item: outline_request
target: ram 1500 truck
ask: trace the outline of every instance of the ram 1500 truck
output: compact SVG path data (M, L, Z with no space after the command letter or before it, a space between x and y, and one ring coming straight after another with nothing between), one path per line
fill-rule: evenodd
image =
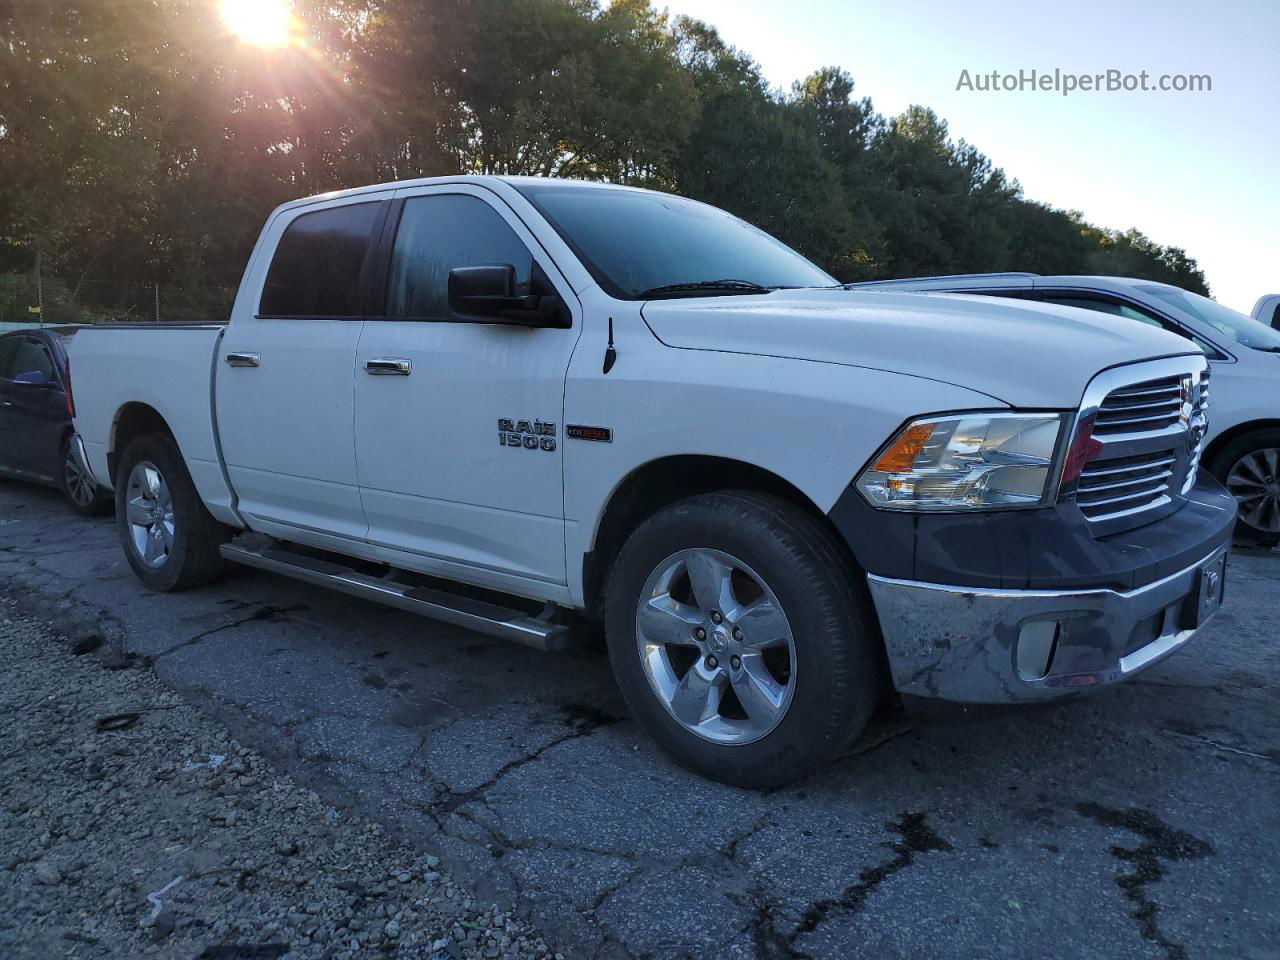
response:
M89 469L114 491L123 549L141 581L159 591L207 583L230 559L548 649L562 646L576 617L601 621L618 687L639 724L679 761L716 779L755 787L787 781L838 755L863 728L883 690L969 702L1033 701L1116 683L1182 647L1220 603L1236 503L1197 467L1206 424L1205 356L1186 340L1153 327L1122 328L1067 308L974 298L851 291L772 237L715 208L659 192L545 179L465 177L384 184L285 204L271 214L251 255L228 323L214 327L83 330L72 347L76 426Z

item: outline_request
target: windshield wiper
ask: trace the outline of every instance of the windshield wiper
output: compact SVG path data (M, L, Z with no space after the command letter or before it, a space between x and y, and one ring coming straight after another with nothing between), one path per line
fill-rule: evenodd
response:
M734 279L720 279L703 281L676 283L654 287L637 293L637 297L646 297L666 293L713 291L741 293L768 293L778 288L760 285L750 281Z

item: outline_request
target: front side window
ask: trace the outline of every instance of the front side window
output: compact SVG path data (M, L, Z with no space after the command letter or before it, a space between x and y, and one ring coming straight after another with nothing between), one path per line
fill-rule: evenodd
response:
M516 293L529 290L534 260L529 249L497 211L477 197L460 194L442 194L410 198L405 201L394 245L387 291L387 316L400 319L447 320L452 316L448 303L448 274L456 267L508 264L515 268Z
M617 298L634 299L705 292L730 293L733 288L714 289L709 286L726 280L742 285L738 292L759 292L750 287L788 288L837 286L836 280L773 237L720 209L672 195L640 190L534 183L518 187L581 259L601 287Z
M16 349L9 364L10 372L9 379L21 378L34 383L51 382L56 380L55 368L51 355L40 343L26 339L18 339Z
M351 317L363 312L363 273L371 244L373 231L381 211L380 202L367 202L334 207L300 215L289 224L279 242L264 287L258 314L269 317Z
M1118 301L1091 297L1077 297L1058 295L1046 295L1045 302L1111 314L1164 329L1191 341L1203 352L1212 358L1221 358L1221 354L1214 347L1188 331L1154 315Z
M1154 315L1141 311L1123 303L1107 299L1097 298L1076 297L1063 295L1045 295L1045 302L1111 314L1134 320L1164 329L1172 329L1169 325Z
M1280 301L1278 301L1275 309L1272 315L1271 322L1271 326L1275 329L1280 330Z
M1211 299L1166 284L1149 284L1135 288L1141 292L1208 325L1243 346L1266 352L1280 352L1280 332L1265 324L1222 305Z

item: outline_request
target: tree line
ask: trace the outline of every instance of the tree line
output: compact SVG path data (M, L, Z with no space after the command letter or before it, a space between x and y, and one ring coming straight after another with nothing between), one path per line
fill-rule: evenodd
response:
M269 51L245 45L228 33L214 0L10 0L0 43L0 274L39 268L62 277L233 286L267 212L284 200L370 182L465 172L576 177L655 187L716 204L771 232L843 280L1000 270L1142 276L1207 293L1203 271L1181 248L1159 246L1137 230L1122 232L1091 226L1080 215L1026 199L1018 184L924 105L896 117L881 116L842 68L821 68L785 91L771 88L751 56L726 44L710 24L666 14L643 0L302 0L295 0L297 42Z

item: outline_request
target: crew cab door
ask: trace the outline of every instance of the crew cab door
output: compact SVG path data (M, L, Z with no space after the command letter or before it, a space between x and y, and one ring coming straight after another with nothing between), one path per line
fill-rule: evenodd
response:
M273 219L262 242L271 256L255 258L215 358L216 411L223 456L239 510L258 531L305 540L296 530L362 541L367 530L357 485L353 430L355 353L364 319L375 238L384 219L390 191L286 210Z
M386 561L519 593L521 581L566 582L562 485L563 399L566 370L581 328L578 300L529 230L492 191L465 184L398 190L385 228L383 278L379 283L382 319L370 318L364 326L356 356L355 415L357 468L369 539ZM465 266L512 264L518 284L528 284L535 261L541 266L575 318L571 328L537 328L510 324L460 321L448 308L448 271ZM518 443L508 443L518 427L525 429Z

